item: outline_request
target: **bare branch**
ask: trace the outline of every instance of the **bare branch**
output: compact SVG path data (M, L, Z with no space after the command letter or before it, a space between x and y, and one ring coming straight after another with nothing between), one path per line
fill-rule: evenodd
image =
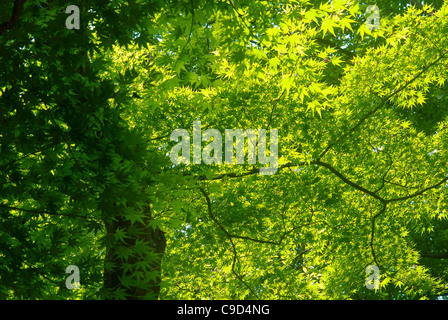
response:
M244 280L241 275L236 272L235 268L237 256L237 253L235 245L233 241L232 236L219 222L213 214L211 208L211 203L210 199L208 195L202 187L199 187L199 189L206 199L208 210L208 214L209 216L215 223L224 233L228 238L231 244L233 253L232 272L242 284L244 284L257 299L260 299L256 293L253 290Z
M385 212L387 207L387 203L385 202L383 202L383 206L379 212L375 215L372 218L371 227L371 231L370 246L372 255L376 265L379 267L377 268L381 268L381 267L378 261L375 253L374 244L375 229L376 219Z
M411 198L421 195L427 191L428 191L437 187L448 181L448 177L444 177L441 181L435 184L424 189L414 193L407 196L406 196L385 200L387 203L410 199Z
M353 182L346 177L329 164L321 161L322 160L315 160L314 163L316 164L327 168L338 177L347 184L353 187L358 190L363 192L384 203L385 201L384 199L372 191L368 190L361 186Z

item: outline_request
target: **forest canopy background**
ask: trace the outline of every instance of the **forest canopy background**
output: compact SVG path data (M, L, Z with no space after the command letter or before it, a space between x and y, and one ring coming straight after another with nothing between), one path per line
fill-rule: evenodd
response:
M446 83L448 66L448 3L441 1L331 1L193 0L177 1L103 0L93 1L13 0L0 3L0 299L434 299L448 296L448 223L447 219L448 99ZM201 121L201 130L254 129L278 129L278 171L272 175L259 175L263 163L225 164L172 164L169 154L176 142L169 137L176 128L193 132L193 121ZM366 288L366 266L378 266L381 284L376 291ZM69 290L65 284L69 264L80 269L80 289ZM369 28L367 6L379 7L379 28ZM79 7L79 28L66 28L75 21L67 5ZM209 142L202 141L202 153ZM267 133L269 147L274 142Z

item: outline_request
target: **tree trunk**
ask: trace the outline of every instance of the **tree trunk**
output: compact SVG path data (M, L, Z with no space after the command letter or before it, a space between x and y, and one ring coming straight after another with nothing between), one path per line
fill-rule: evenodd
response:
M162 230L153 227L145 228L141 222L135 222L131 225L130 220L121 220L105 225L109 236L113 237L118 228L125 231L130 237L124 242L117 243L113 241L106 247L106 253L104 275L104 291L113 293L116 289L121 289L125 291L126 298L129 300L150 299L157 299L160 293L161 273L161 265L166 246L166 239ZM154 253L155 251L157 258L151 260L150 265L148 272L156 271L159 274L155 280L147 280L144 287L133 285L124 285L119 279L125 277L131 277L132 271L136 271L136 262L147 260L146 255ZM127 258L119 257L116 253L118 246L124 246L130 249L134 247L137 241L149 244L148 254L134 255ZM152 218L149 216L145 224L147 225ZM114 266L112 269L105 266L110 265ZM132 280L135 280L135 276L132 276Z

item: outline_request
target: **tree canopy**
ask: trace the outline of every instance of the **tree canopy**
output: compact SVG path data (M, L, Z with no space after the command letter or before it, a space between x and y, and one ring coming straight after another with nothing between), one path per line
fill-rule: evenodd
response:
M69 4L51 0L13 0L0 3L0 262L0 299L434 299L448 296L448 103L448 2L439 1L329 1L199 0L169 1L74 0ZM67 266L79 267L80 289L67 288ZM368 266L378 267L380 286L370 290L366 283ZM239 130L248 133L244 148L228 134ZM173 162L172 153L182 140L182 157L191 161ZM226 162L228 152L244 154L243 162ZM250 129L258 138L258 145L251 144ZM369 5L380 9L374 20ZM275 172L264 173L275 159ZM248 157L253 147L256 160ZM182 132L182 138L172 132Z

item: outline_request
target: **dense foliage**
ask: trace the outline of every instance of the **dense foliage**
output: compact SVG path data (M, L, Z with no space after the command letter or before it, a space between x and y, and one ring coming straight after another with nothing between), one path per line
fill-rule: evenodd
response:
M0 299L415 299L448 296L448 214L447 210L448 162L448 3L388 1L265 1L261 0L107 1L74 0L69 4L79 7L80 28L66 28L68 4L53 0L13 0L0 3ZM225 129L266 129L267 149L273 157L273 129L278 129L278 167L275 174L259 174L264 161L228 164L225 160ZM213 149L214 163L173 163L169 154L178 141L170 136L175 129L184 129L191 135L191 157L199 150L193 139L194 123L200 122L202 133L202 157L218 144L203 138L207 128L222 132L222 150ZM71 264L80 267L80 289L68 290L65 269ZM366 266L378 266L381 286L376 290L366 288ZM376 5L380 10L380 28L368 26L367 6Z

